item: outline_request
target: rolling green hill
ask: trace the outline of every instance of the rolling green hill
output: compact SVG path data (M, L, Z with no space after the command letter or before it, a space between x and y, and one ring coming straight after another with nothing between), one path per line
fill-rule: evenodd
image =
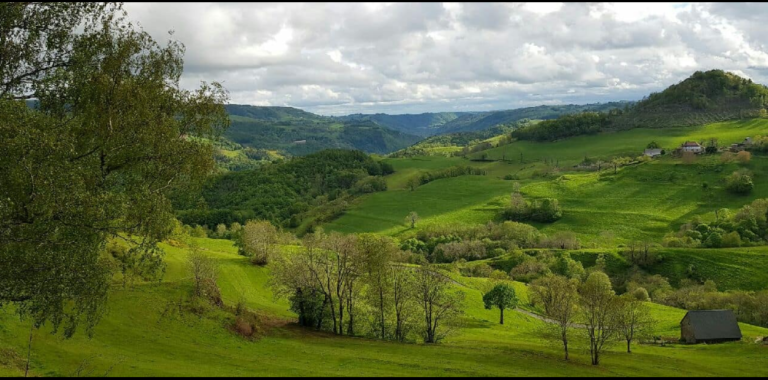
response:
M227 109L230 114L231 124L224 136L234 142L250 148L280 151L292 155L305 155L325 149L353 149L373 153L384 154L398 150L420 141L419 137L383 127L369 121L342 122L332 118L317 115L289 107L261 107L238 105L228 105Z
M338 117L335 119L345 122L361 122L370 121L382 126L405 133L421 136L430 136L441 132L442 126L458 118L473 113L463 112L439 112L435 113L405 114L390 115L381 113L375 114L354 114Z
M580 105L546 105L508 110L484 112L464 115L454 120L443 125L440 130L441 134L476 131L487 129L502 124L507 124L526 119L536 119L540 120L555 119L563 115L571 114L589 111L596 112L600 112L615 109L622 109L632 104L632 102L621 101L617 102L600 103Z
M488 161L472 161L459 157L431 156L387 159L395 169L395 173L387 177L388 191L363 196L353 202L343 216L325 225L326 229L347 232L375 232L405 239L424 229L447 224L482 225L498 218L500 212L508 203L514 182L519 182L521 194L530 199L557 198L563 209L563 218L551 224L533 224L548 236L564 231L574 233L584 247L603 246L602 236L608 232L615 238L612 247L634 240L650 240L660 243L665 234L678 230L679 226L697 216L711 221L716 209L727 208L734 211L756 199L768 197L768 157L755 154L749 163L722 163L718 155L698 157L692 164L684 164L681 159L668 156L614 170L604 167L601 173L577 170L574 166L586 158L608 161L615 156L637 157L651 140L670 150L684 141L717 138L721 146L740 141L749 136L768 134L768 119L753 119L709 124L699 127L652 129L635 129L568 138L554 142L517 141L468 156L476 159L485 152ZM764 249L741 248L731 251L671 250L664 254L670 259L652 270L676 282L690 264L703 268L706 277L727 288L758 290L768 279L756 274L753 268L765 267L768 256ZM425 173L463 165L486 169L487 175L440 179L410 190L407 182ZM750 195L736 195L726 191L723 182L725 176L741 168L753 172L754 189ZM414 231L403 220L410 211L416 211L422 218ZM721 259L727 256L733 251L734 262ZM503 180L511 175L516 181ZM704 183L712 193L705 192Z
M225 303L231 305L242 297L249 309L259 313L260 333L255 340L244 339L228 329L235 317L230 313L212 308L178 311L178 300L187 296L192 286L185 265L186 249L163 244L168 266L165 278L159 283L138 283L126 288L116 287L110 298L108 313L91 338L79 334L67 341L47 333L47 327L35 333L31 348L31 376L309 376L438 376L442 375L489 376L533 375L542 376L628 376L640 374L651 376L730 376L766 376L764 347L752 343L753 337L768 335L768 330L743 324L744 342L709 345L635 345L632 354L626 354L620 344L610 349L604 356L600 366L590 366L587 353L573 349L570 363L562 360L560 346L540 338L539 331L545 323L521 312L508 312L505 325L498 325L498 311L483 308L481 290L486 280L453 275L457 289L466 295L465 314L460 328L443 343L436 345L390 343L361 338L340 337L297 327L285 301L275 300L269 287L269 270L251 265L247 258L237 255L232 243L224 240L191 239L203 249L204 254L215 259L220 267L218 283ZM7 309L0 309L0 376L19 376L24 374L29 331L29 323L21 322ZM653 316L658 320L658 334L673 339L679 335L679 322L685 311L651 304ZM528 309L526 287L519 283L514 285L523 302L520 309ZM583 344L574 337L574 346Z
M613 131L637 128L668 128L698 126L724 121L762 117L768 115L766 108L768 104L768 88L733 74L718 70L711 70L706 72L697 72L678 84L673 85L659 93L655 93L625 109L616 109L601 113L592 111L563 117L516 130L512 133L512 137L523 140L552 141L578 135L594 134L603 131Z

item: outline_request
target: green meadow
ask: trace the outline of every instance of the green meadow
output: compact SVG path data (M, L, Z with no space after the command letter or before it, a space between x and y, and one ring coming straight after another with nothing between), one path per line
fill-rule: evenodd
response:
M274 299L268 286L269 270L252 266L246 258L237 255L232 243L225 240L193 239L206 253L220 263L219 283L225 302L230 305L242 295L250 309L258 313L263 323L258 339L246 340L227 329L234 317L222 311L210 309L199 314L175 312L177 299L189 295L191 283L185 267L186 249L165 245L167 268L166 277L159 283L139 283L123 288L116 283L104 321L96 327L92 339L81 333L66 341L45 327L33 335L30 372L34 376L339 376L615 376L767 376L766 347L752 343L754 337L768 335L768 329L741 324L745 339L741 342L712 345L637 345L629 355L620 343L607 352L600 366L590 366L587 352L580 348L573 349L571 362L562 361L560 345L541 339L540 332L544 322L519 312L508 312L504 326L498 324L498 311L483 309L481 294L485 280L454 275L457 289L466 294L465 315L458 330L445 341L436 345L391 343L361 338L341 337L299 328L292 323L295 318L284 301ZM0 309L0 376L23 376L30 324L18 320L11 310ZM672 339L679 336L678 324L685 311L652 304L653 315L658 321L658 334ZM522 300L527 300L525 285L516 282L515 286ZM579 338L574 337L576 346L582 346Z
M389 191L363 196L356 200L343 216L325 225L326 229L344 232L376 232L399 236L411 234L403 219L411 211L416 211L422 219L417 228L438 223L454 222L468 224L484 223L493 218L507 204L513 181L502 180L507 175L516 175L521 185L521 193L528 198L557 197L564 211L564 217L555 223L536 226L548 234L560 231L572 231L588 246L596 241L600 232L611 232L620 243L633 239L661 239L665 233L674 231L694 216L711 217L715 209L724 208L736 209L755 199L768 197L768 157L754 156L749 164L720 164L718 155L698 157L693 164L685 165L678 159L666 156L649 162L623 167L614 173L613 169L603 169L600 173L575 171L571 166L586 156L607 158L632 152L636 157L648 142L655 141L669 149L683 141L717 137L721 144L740 141L745 137L768 133L768 120L754 120L719 123L684 129L656 129L634 130L590 136L581 136L550 143L536 143L520 141L488 150L490 158L497 159L506 151L508 158L515 156L508 152L525 151L525 159L551 159L559 162L559 173L546 177L536 174L544 165L540 163L530 163L470 161L459 157L422 157L388 160L397 172L388 178ZM406 181L425 172L465 165L486 169L487 175L441 179L419 187L413 191L407 190ZM755 190L748 196L731 195L723 187L723 178L742 167L752 171ZM711 190L709 195L702 189L705 182Z
M519 141L470 155L476 159L482 154L486 154L488 159L498 160L504 158L508 160L518 161L522 152L524 162L539 161L546 159L559 159L561 165L574 165L581 161L585 156L595 158L617 156L626 156L635 157L642 153L648 143L655 141L662 147L670 151L687 140L702 141L717 137L721 145L741 142L744 138L768 134L768 119L751 119L716 123L693 127L656 129L640 128L622 131L572 137L552 142Z

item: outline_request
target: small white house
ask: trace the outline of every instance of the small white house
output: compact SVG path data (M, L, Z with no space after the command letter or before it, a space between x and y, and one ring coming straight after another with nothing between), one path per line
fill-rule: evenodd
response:
M653 158L654 157L659 156L663 153L661 153L662 149L645 149L643 153L643 155Z
M703 149L701 145L699 143L692 141L686 141L681 147L682 151L685 152L701 153Z

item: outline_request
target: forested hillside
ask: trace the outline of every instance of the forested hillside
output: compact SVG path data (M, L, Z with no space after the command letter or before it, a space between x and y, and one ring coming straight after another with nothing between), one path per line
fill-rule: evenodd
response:
M231 125L224 136L247 148L275 150L291 155L300 156L331 148L362 150L369 153L384 154L398 150L418 142L422 138L383 127L369 121L351 122L341 122L331 118L314 114L290 107L260 107L240 105L228 105L226 110L230 113Z
M355 122L370 121L382 126L409 134L413 134L421 136L430 136L438 133L442 133L442 128L445 124L463 116L473 114L472 112L439 112L435 113L407 114L390 115L381 113L375 114L354 114L338 117L337 119L345 122L350 121Z
M469 114L464 115L442 126L440 132L443 134L459 132L477 131L486 129L503 124L509 124L523 119L540 120L554 119L564 115L588 111L597 112L606 111L614 109L623 109L633 103L621 101L617 102L600 103L581 105L546 105L516 109Z
M173 197L174 205L180 220L186 224L207 226L212 229L221 223L229 225L234 222L243 223L252 219L264 219L290 228L298 227L307 212L332 205L334 201L344 199L348 196L385 190L387 185L380 176L393 173L391 165L376 161L362 152L349 150L326 150L320 152L282 162L267 164L258 169L224 173L212 178L198 192L187 188Z

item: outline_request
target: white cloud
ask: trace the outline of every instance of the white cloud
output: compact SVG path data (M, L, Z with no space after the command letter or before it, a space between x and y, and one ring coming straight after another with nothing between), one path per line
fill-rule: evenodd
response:
M302 4L268 3L250 4L240 3L126 3L130 20L137 21L160 42L167 41L167 30L175 30L174 37L187 45L182 86L193 87L202 80L222 82L230 91L233 102L261 105L288 105L326 114L361 112L411 112L502 109L543 104L581 103L627 99L636 99L684 79L694 71L720 68L768 84L768 49L764 37L768 32L768 6L763 4L687 3L668 4L544 3L509 4L505 3L388 3L364 4L320 3Z

